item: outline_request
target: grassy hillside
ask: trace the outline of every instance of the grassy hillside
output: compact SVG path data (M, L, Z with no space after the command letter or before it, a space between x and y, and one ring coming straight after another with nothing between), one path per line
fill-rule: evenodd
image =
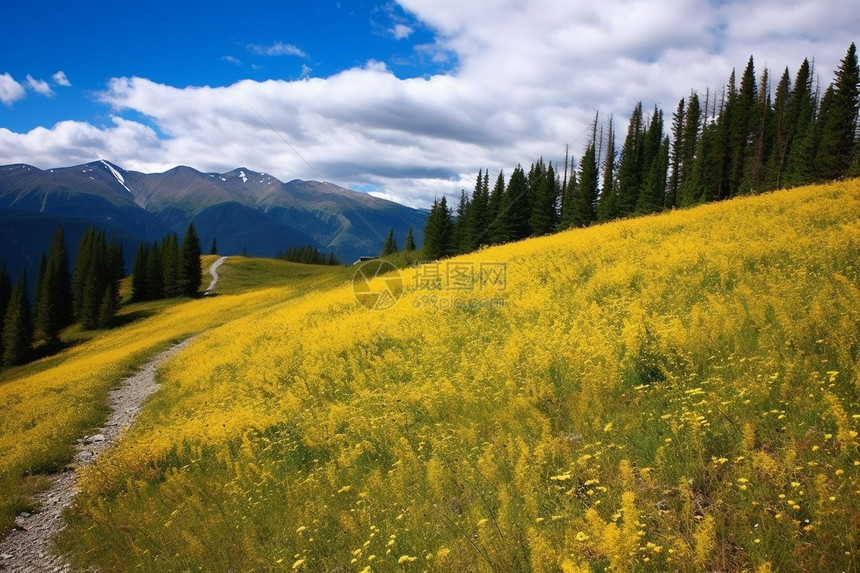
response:
M549 571L858 570L860 542L860 455L858 451L860 371L860 181L800 189L575 231L486 250L447 262L402 271L407 291L393 308L374 312L356 304L350 285L300 294L287 287L182 304L143 328L186 333L201 304L223 304L222 326L209 329L161 372L163 385L123 441L88 472L60 546L79 563L113 571ZM80 355L76 371L97 365L95 349ZM17 390L23 402L38 385L33 381ZM374 290L393 284L378 278Z
M346 269L335 270L270 260L234 257L219 268L222 279L230 277L216 286L217 297L199 300L175 299L128 305L122 309L116 320L125 325L109 331L83 332L74 327L63 336L71 345L66 351L37 362L0 373L0 501L0 535L5 534L17 513L32 508L31 495L46 485L43 473L59 470L72 458L74 439L92 432L107 418L106 397L109 389L151 356L173 343L241 316L252 316L260 310L273 307L315 288L323 288L346 281L349 275ZM208 266L218 258L207 255L204 259L204 286L209 284Z
M860 181L783 192L562 234L482 251L435 267L404 271L408 291L394 308L374 312L357 305L347 286L301 298L205 332L163 372L163 386L123 442L88 473L62 545L81 563L111 570L358 571L550 571L857 570L860 538L860 455L858 448L860 285ZM507 271L469 290L456 280L430 292L419 287L440 271L471 269Z

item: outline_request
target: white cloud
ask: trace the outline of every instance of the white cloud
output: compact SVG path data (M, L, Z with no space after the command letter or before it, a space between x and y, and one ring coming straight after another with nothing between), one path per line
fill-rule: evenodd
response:
M5 105L10 106L15 102L25 97L26 93L24 87L20 84L8 73L0 74L0 99Z
M275 42L274 44L267 46L253 44L248 46L248 48L251 52L261 55L272 56L291 55L289 56L307 57L306 53L295 45L282 43L283 42Z
M229 55L224 55L221 59L228 62L232 63L236 65L242 65L242 61L237 58L233 56Z
M26 78L28 87L41 95L48 97L52 97L55 95L46 81L42 80L37 80L28 74Z
M689 90L721 89L733 67L742 70L752 53L759 74L766 65L776 78L787 65L793 76L804 57L813 58L823 87L832 80L833 71L860 28L860 14L848 0L830 0L824 8L818 0L760 0L753 5L739 0L606 0L598 4L557 0L474 0L399 0L409 17L436 32L435 44L415 47L425 55L456 58L456 71L425 78L400 79L382 62L372 62L325 78L311 77L306 67L297 81L241 81L225 87L176 87L141 78L114 78L100 97L117 116L108 128L69 122L19 135L0 128L0 156L50 167L105 157L129 169L158 170L184 163L205 171L225 171L241 165L283 178L324 179L347 187L376 189L373 194L427 207L437 195L445 194L455 201L462 187L471 191L478 169L490 169L492 180L501 168L508 176L516 163L562 160L566 143L577 160L583 151L596 110L602 118L614 117L619 147L626 129L625 118L639 100L649 112L657 104L668 118ZM279 43L248 48L259 54L305 56L296 46ZM7 105L24 94L4 90L14 79L0 75L0 93ZM144 124L119 118L128 111L147 117L163 138Z
M65 73L62 70L55 73L52 78L56 85L67 87L71 86L71 84L67 77Z
M390 30L391 34L398 40L405 39L409 37L413 32L413 28L405 24L398 23Z

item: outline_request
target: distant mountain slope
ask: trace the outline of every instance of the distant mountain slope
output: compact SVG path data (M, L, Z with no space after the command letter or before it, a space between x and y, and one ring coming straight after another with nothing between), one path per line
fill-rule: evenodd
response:
M205 251L216 238L220 253L271 256L292 246L312 245L324 251L333 250L342 261L348 263L362 255L377 254L390 227L401 242L410 226L419 239L427 216L426 212L326 183L296 180L284 183L272 176L242 167L222 174L201 172L181 165L163 173L149 174L131 171L102 160L76 166L44 170L22 164L0 166L0 258L14 274L20 268L35 269L42 251L48 247L42 236L60 224L74 231L68 241L74 248L79 230L94 224L123 239L126 257L132 257L139 242L159 239L169 232L183 233L193 220Z

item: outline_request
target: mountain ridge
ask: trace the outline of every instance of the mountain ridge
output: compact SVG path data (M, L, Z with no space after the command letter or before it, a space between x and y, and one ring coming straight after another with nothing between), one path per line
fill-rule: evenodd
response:
M0 258L14 274L19 268L36 269L40 255L48 247L28 238L28 228L46 229L71 220L81 223L67 240L73 247L77 245L77 230L92 224L124 238L126 258L132 256L139 242L159 240L169 232L183 235L189 223L194 223L205 250L216 239L221 254L271 256L290 247L311 245L323 251L333 251L345 264L363 255L377 254L389 229L393 228L396 237L404 237L410 226L419 237L428 213L326 182L295 179L285 182L267 173L240 166L224 173L204 172L182 164L161 173L145 173L126 169L103 158L80 165L45 169L21 163L0 166Z

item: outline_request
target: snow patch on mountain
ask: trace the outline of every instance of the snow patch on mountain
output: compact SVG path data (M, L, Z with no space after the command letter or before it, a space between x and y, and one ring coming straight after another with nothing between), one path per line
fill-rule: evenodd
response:
M244 171L240 171L239 173L239 177L242 179L243 183L247 183L248 179Z

